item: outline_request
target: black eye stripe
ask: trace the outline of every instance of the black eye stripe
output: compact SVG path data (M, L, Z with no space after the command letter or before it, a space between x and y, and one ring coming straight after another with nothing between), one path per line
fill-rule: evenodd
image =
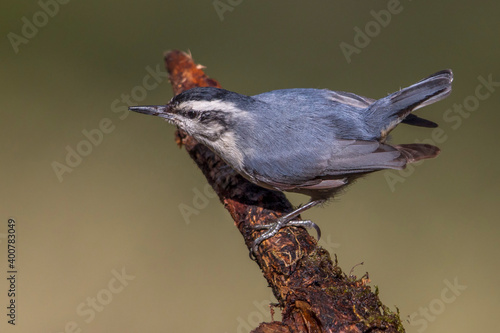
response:
M220 118L216 116L217 114L216 112L206 111L200 113L200 122L209 122L213 120Z
M178 112L183 116L190 119L194 119L197 118L198 122L204 124L208 125L209 123L216 122L223 126L225 129L227 126L227 119L225 119L225 115L222 111L218 110L202 111L186 110Z

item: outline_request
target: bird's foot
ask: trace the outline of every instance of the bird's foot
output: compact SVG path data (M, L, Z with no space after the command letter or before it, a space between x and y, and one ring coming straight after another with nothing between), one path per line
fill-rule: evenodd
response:
M265 240L270 238L277 234L280 229L287 226L293 226L309 228L313 228L317 231L318 237L318 241L321 236L321 232L319 227L316 224L309 220L293 220L302 213L311 208L325 201L323 200L312 200L305 205L300 207L285 215L280 218L275 222L270 224L258 225L253 228L259 230L267 230L254 241L250 250L250 258L253 259L255 258L254 254L255 254L257 250L259 245Z
M278 233L280 229L290 226L309 228L313 228L317 231L317 236L318 242L321 237L321 231L318 225L310 220L295 220L287 221L283 218L279 218L276 222L268 224L254 226L254 230L267 230L254 241L250 252L250 256L252 259L255 252L256 254L258 247L263 241L272 237Z

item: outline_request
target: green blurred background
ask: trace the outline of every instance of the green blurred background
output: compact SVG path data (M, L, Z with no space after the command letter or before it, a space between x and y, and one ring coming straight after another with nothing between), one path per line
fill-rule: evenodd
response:
M164 74L162 55L168 49L190 50L196 62L207 66L207 73L228 89L250 95L281 88L306 87L349 91L377 99L444 68L452 68L456 76L450 98L421 110L417 113L441 124L441 132L400 125L391 140L400 144L433 139L443 150L439 158L402 172L382 172L369 176L324 208L317 208L305 214L321 226L324 236L320 243L337 256L344 271L363 261L353 272L361 277L367 270L385 305L399 309L408 332L452 332L493 331L498 326L495 314L500 310L499 271L498 133L500 85L485 87L480 78L500 82L499 3L487 1L240 1L105 1L5 1L1 4L1 97L0 288L0 332L248 332L262 320L270 321L267 304L274 299L256 264L250 261L241 237L223 206L206 189L206 181L184 150L178 149L173 140L174 128L156 118L122 112L128 104L165 104L173 95ZM16 219L18 237L17 326L7 325L7 218ZM67 165L68 151L78 149L86 154L80 161L74 155ZM357 47L347 58L339 45ZM308 198L296 195L289 197L297 205ZM85 133L94 133L95 144L89 145ZM368 38L354 37L368 27ZM53 166L68 166L57 175ZM103 125L102 138L95 131ZM391 10L390 18L379 13ZM182 208L193 214L183 217ZM121 282L114 277L124 273Z

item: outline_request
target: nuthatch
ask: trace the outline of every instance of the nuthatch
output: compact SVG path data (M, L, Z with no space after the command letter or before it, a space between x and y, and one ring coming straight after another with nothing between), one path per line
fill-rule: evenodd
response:
M385 169L403 169L409 163L438 156L440 149L428 144L409 144L391 145L386 142L388 134L401 122L411 125L425 127L438 127L435 123L410 114L415 110L443 99L451 93L452 70L442 70L415 84L377 100L350 93L323 89L288 89L272 91L253 96L248 96L213 87L198 87L183 92L174 97L167 105L130 107L131 111L158 116L184 130L219 156L233 169L251 182L267 189L302 193L311 197L310 202L280 218L274 223L256 227L268 230L254 241L252 249L254 253L261 242L273 236L284 226L296 226L315 227L319 235L319 229L312 221L297 221L293 219L310 208L324 202L359 177L372 172Z

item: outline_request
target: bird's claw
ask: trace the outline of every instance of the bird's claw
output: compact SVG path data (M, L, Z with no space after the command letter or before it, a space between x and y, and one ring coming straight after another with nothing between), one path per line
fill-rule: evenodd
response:
M257 250L259 245L265 240L270 238L277 234L281 228L289 226L301 227L308 228L314 228L317 233L317 238L319 242L321 235L321 231L318 225L310 220L294 220L286 222L280 219L278 221L269 224L257 225L253 227L256 230L268 230L253 241L252 247L250 251L250 258L253 259L255 258L255 254Z

